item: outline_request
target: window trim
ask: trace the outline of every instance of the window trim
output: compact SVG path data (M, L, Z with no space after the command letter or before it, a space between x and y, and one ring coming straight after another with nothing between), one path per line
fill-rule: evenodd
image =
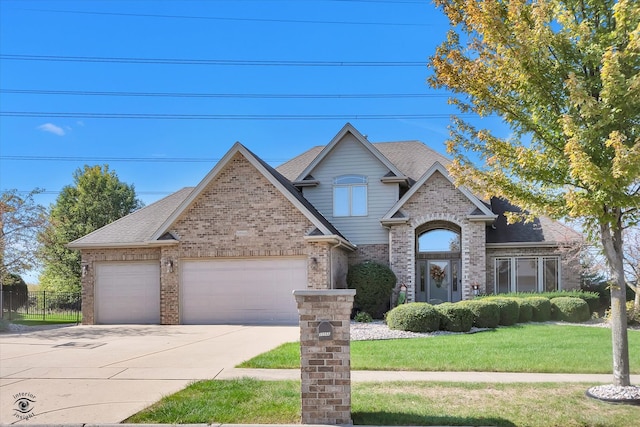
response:
M509 265L509 275L508 292L518 292L517 287L517 260L535 259L536 265L536 286L535 293L547 292L545 285L544 263L548 260L555 260L556 265L557 291L563 290L561 269L562 265L560 256L556 255L533 255L531 256L520 256L512 257L506 256L494 258L494 294L499 296L499 283L498 278L499 266L499 262L504 261L508 261Z
M342 218L353 217L364 217L368 216L368 180L366 176L353 174L337 176L333 181L332 199L333 207L333 216ZM336 189L348 189L347 200L347 208L348 212L345 214L338 214L336 211ZM360 213L354 214L354 196L353 189L356 188L364 188L364 213Z

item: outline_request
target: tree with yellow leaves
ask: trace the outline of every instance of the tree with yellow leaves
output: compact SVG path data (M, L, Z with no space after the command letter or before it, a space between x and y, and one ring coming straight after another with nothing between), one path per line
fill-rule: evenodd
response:
M482 117L497 115L511 128L511 135L505 139L454 116L448 148L455 158L450 170L459 184L467 186L480 194L503 197L533 215L544 214L556 218L572 218L584 221L589 237L599 240L603 247L612 279L611 296L614 386L630 386L623 258L623 231L637 225L640 219L640 1L625 0L435 0L436 5L449 17L451 28L445 40L430 59L433 75L428 79L431 87L448 89L457 95L450 100L464 113L475 113ZM482 166L472 162L470 153L482 158Z

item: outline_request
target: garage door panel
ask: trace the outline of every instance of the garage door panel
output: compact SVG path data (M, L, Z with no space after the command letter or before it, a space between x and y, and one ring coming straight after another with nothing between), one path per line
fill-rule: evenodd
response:
M297 323L297 306L291 293L295 289L305 289L307 280L306 260L299 258L285 259L272 259L186 261L182 263L182 323Z
M148 263L102 263L96 264L96 293L95 298L96 322L103 324L153 324L160 323L160 271L158 261Z

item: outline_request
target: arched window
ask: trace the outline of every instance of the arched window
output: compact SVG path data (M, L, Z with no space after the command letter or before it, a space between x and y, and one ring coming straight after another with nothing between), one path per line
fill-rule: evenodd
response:
M432 229L421 234L418 238L418 252L461 252L460 234L451 230L443 229Z
M357 216L367 216L367 180L366 176L356 175L344 175L334 178L333 197L333 207L334 217Z

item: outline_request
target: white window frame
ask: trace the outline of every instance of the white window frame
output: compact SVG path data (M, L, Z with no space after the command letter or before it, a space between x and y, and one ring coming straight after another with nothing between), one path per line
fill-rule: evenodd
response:
M344 175L334 178L333 187L333 217L363 217L368 215L368 181L366 176L351 174L353 175ZM335 191L339 189L346 189L348 193L347 196L347 213L339 212L335 211L337 206L336 199L337 195ZM354 188L364 189L364 212L360 212L354 213Z
M537 271L537 280L535 292L546 292L544 280L544 262L547 260L555 260L557 268L557 291L562 290L561 260L559 256L530 256L508 257L496 257L494 260L494 294L498 295L499 286L498 279L498 274L499 262L508 260L510 269L509 286L509 292L517 292L517 260L535 259Z

